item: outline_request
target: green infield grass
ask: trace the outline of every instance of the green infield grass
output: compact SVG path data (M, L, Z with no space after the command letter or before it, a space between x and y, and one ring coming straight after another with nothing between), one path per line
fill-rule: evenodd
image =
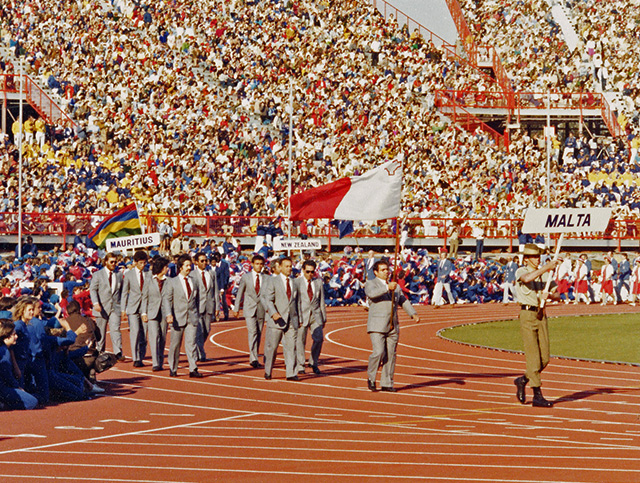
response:
M550 346L552 355L572 358L640 364L640 314L618 314L571 317L549 318ZM464 343L486 347L516 351L523 351L518 320L499 321L458 326L440 331L441 337Z

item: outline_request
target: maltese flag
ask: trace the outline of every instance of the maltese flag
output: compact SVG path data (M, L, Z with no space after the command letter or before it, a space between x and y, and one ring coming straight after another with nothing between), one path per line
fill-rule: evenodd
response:
M341 178L334 182L314 188L292 196L290 202L292 220L299 220L323 218L360 221L365 220L374 221L398 217L400 209L402 182L402 163L398 161L390 161L359 176Z

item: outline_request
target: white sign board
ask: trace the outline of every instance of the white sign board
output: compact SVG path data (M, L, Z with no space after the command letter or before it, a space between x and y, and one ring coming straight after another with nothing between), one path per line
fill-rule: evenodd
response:
M106 240L106 250L109 252L146 247L155 246L160 245L160 233L148 233L148 234L128 236L128 237L111 238Z
M565 209L527 208L524 223L522 229L522 233L565 233L588 232L604 232L608 225L612 212L611 208L591 208Z
M275 238L273 247L275 251L292 250L316 250L321 249L321 244L320 240L316 239L308 239L304 240L300 239L293 239Z

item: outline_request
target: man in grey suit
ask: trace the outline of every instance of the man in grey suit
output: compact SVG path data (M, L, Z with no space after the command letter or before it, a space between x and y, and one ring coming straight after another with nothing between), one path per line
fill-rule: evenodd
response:
M133 259L133 267L124 274L120 306L122 311L122 321L129 320L129 329L132 359L134 367L143 367L143 360L146 354L147 323L143 322L141 318L141 310L142 294L144 289L144 285L149 282L149 274L144 269L148 259L146 252L140 250L135 252Z
M122 353L121 318L120 303L123 280L122 274L115 272L117 258L115 254L110 252L106 254L103 262L104 267L93 274L90 285L90 295L93 306L93 312L100 335L95 347L100 351L104 351L106 342L106 329L108 323L112 346L112 350L120 361L125 360Z
M264 258L260 255L254 255L252 259L252 271L243 275L240 280L233 310L232 316L237 318L240 307L244 297L243 308L243 314L245 318L248 334L248 340L250 359L250 364L253 368L257 368L261 367L258 360L260 340L264 325L265 317L265 311L260 299L260 293L264 288L266 281L266 277L262 273L264 266Z
M280 262L280 273L273 275L261 290L261 302L265 309L265 316L267 327L265 338L265 379L270 380L272 376L272 369L275 361L277 348L282 339L287 380L298 381L299 379L296 373L296 353L295 348L298 325L297 304L297 287L290 275L292 271L292 262L290 258L282 258Z
M410 303L405 297L395 281L387 282L389 275L389 267L388 262L381 260L375 263L373 267L375 278L366 282L365 287L365 292L370 302L369 306L367 327L372 343L372 353L369 358L368 365L368 386L371 391L376 391L376 377L378 368L382 361L381 382L381 391L395 392L394 383L394 375L396 356L396 351L399 335L398 305L402 307L415 322L419 322L419 317Z
M220 298L215 270L209 266L209 261L206 254L202 252L196 255L196 266L193 272L193 276L199 281L202 295L205 300L205 310L201 319L198 325L197 342L197 355L198 361L204 362L208 361L204 346L210 332L212 322L218 320L218 313L220 309Z
M296 348L297 360L297 373L305 373L305 349L307 332L311 331L312 344L310 353L309 364L315 374L321 373L318 367L318 362L323 342L323 328L326 321L326 309L323 285L319 279L315 279L316 263L312 260L305 260L302 265L302 276L295 280L298 287L298 308L299 328L297 334Z
M198 372L197 363L197 350L196 341L198 324L205 309L205 300L200 291L200 284L192 275L192 261L189 255L184 254L178 258L177 265L179 272L177 276L166 281L163 287L162 311L166 316L167 324L172 327L169 355L170 377L176 377L183 336L185 340L185 350L189 363L189 377L200 378L204 376Z
M148 342L152 357L153 371L161 371L164 363L164 353L166 344L167 326L166 318L163 313L162 308L162 293L168 270L169 260L163 257L159 257L152 261L151 272L152 276L148 282L144 284L141 306L141 318L143 322L148 324Z

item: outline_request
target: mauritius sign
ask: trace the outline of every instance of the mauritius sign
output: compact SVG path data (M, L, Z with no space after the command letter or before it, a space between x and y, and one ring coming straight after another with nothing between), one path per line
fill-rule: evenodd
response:
M528 208L526 212L522 232L525 233L564 233L587 232L604 232L608 225L612 212L611 208L592 208L560 209Z

